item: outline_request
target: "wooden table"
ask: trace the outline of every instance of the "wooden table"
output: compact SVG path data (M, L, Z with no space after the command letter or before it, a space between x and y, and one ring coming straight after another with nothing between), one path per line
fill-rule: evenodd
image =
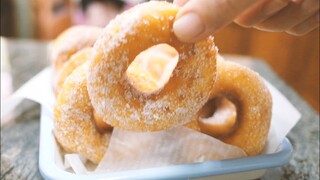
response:
M239 56L226 56L227 59L236 59L249 66L253 69L258 72L286 96L297 109L301 112L302 116L301 120L289 134L288 137L293 145L294 153L292 158L288 165L279 168L269 169L262 179L319 179L319 115L312 110L304 101L273 72L265 62L251 57ZM40 106L35 103L29 101L25 101L15 110L18 114L13 123L1 127L1 179L43 179L38 169L39 143L39 132ZM47 43L24 40L9 40L8 43L11 67L14 83L13 82L14 89L16 89L50 63L47 60Z

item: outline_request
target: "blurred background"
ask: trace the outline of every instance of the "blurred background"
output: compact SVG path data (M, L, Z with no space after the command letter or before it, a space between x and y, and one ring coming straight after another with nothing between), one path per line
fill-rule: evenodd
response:
M245 29L235 24L231 24L219 32L215 35L217 45L221 54L237 54L257 57L267 62L278 75L288 84L292 87L319 113L319 28L306 35L298 37L292 36L285 33L275 33L263 32L253 29ZM37 41L49 41L53 39L60 33L67 28L74 25L83 24L89 24L97 26L104 26L118 13L133 6L141 0L128 0L124 1L116 0L95 0L91 1L85 0L1 0L1 36L14 39L31 39Z

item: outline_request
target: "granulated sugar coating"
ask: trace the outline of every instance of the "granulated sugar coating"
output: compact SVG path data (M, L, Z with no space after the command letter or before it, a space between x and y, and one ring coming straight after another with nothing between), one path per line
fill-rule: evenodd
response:
M104 121L113 126L128 130L145 131L153 131L167 129L171 127L188 123L204 104L208 99L215 80L216 62L216 50L212 36L200 42L193 44L188 44L180 42L175 36L173 32L172 27L178 7L170 3L154 1L138 5L118 16L105 28L102 35L94 45L93 56L90 63L88 74L88 91L93 106L99 116L103 117ZM165 43L175 48L179 53L179 60L168 83L160 90L151 94L146 94L139 91L132 86L128 81L126 77L126 69L139 53L154 45Z
M95 42L102 32L102 28L87 26L82 25L80 26L74 26L66 30L57 37L55 41L51 44L50 51L50 57L49 57L52 63L54 64L55 74L57 74L63 65L73 54L82 49L86 47L92 47Z
M91 57L92 53L92 48L85 48L81 50L80 50L71 56L69 60L63 64L63 65L60 69L60 70L57 74L56 82L54 82L54 85L55 95L58 95L62 87L65 80L73 71L75 69L79 66L83 64L85 62Z
M74 71L66 80L59 95L58 94L56 105L54 111L54 134L58 142L63 148L65 150L70 153L79 153L96 164L100 162L107 149L109 140L111 136L111 132L100 134L97 130L94 124L93 109L87 92L86 81L86 72L88 64L85 63Z

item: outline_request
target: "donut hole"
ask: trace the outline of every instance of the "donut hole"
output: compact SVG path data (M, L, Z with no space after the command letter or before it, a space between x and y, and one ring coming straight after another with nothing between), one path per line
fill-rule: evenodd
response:
M237 109L235 104L227 98L223 96L217 96L206 103L200 111L199 125L202 132L209 135L216 137L222 137L227 135L232 132L235 126L237 117Z
M159 44L153 46L138 54L129 66L126 72L127 77L130 84L138 90L144 93L153 93L159 90L164 87L169 80L178 62L179 54L177 50L173 47L167 44Z

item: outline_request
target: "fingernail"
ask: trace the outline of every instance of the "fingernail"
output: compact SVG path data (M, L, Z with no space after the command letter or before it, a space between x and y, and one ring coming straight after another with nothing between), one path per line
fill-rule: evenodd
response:
M201 34L205 29L205 25L199 16L200 15L198 15L194 13L188 13L180 17L175 21L173 25L174 31L177 37L183 40L190 39L194 38Z

